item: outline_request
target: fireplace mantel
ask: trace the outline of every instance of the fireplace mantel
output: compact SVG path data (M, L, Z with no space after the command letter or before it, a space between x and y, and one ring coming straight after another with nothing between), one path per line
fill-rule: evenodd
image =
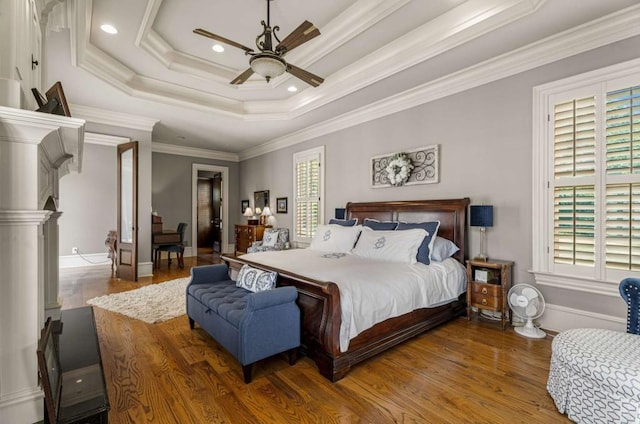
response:
M40 331L47 315L59 313L58 290L58 239L57 220L60 215L55 206L58 198L59 179L70 172L81 171L85 120L0 106L0 249L2 253L0 280L0 371L3 378L0 394L0 422L35 422L43 419L42 393L38 385L36 351Z

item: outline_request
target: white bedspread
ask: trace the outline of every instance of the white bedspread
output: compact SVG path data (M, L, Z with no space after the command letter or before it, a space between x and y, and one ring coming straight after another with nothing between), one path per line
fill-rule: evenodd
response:
M466 269L455 259L450 258L442 262L433 262L428 266L418 263L414 265L376 261L349 254L343 255L329 254L308 249L293 249L284 251L275 251L254 253L243 255L242 259L274 267L321 281L331 281L338 285L341 298L341 309L340 348L342 352L348 351L349 341L363 331L384 320L404 314L416 309L442 305L455 299L466 290Z

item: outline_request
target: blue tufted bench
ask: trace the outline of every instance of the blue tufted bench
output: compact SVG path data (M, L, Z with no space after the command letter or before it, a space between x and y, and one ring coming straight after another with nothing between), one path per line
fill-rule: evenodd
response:
M227 265L209 265L191 268L191 280L186 289L186 308L191 330L197 324L236 358L242 364L245 383L250 383L252 376L252 365L257 361L288 350L290 364L295 363L300 340L300 311L295 302L297 298L297 290L290 286L254 293L235 285L235 281L230 279Z

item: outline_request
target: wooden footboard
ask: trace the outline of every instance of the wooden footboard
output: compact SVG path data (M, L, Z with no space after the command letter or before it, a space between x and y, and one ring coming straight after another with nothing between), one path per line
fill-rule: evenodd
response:
M332 381L342 377L347 370L338 378L333 377L336 372L333 359L340 355L339 342L339 336L341 321L340 296L338 286L332 282L323 282L310 279L279 269L273 268L246 260L232 255L225 255L221 257L227 263L232 273L232 279L243 265L247 264L260 269L278 272L277 286L285 286L290 285L296 287L299 295L297 303L301 311L302 344L304 352L315 361L319 368L321 374Z

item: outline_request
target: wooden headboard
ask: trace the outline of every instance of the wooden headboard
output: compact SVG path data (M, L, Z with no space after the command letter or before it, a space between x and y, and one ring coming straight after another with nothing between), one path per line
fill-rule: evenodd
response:
M458 199L403 201L355 203L350 201L346 206L346 219L358 218L359 225L367 218L383 221L423 222L430 221L440 221L438 236L448 239L454 242L461 249L453 256L464 265L468 256L467 245L467 222L466 215L468 206L470 202L470 198L462 198Z

